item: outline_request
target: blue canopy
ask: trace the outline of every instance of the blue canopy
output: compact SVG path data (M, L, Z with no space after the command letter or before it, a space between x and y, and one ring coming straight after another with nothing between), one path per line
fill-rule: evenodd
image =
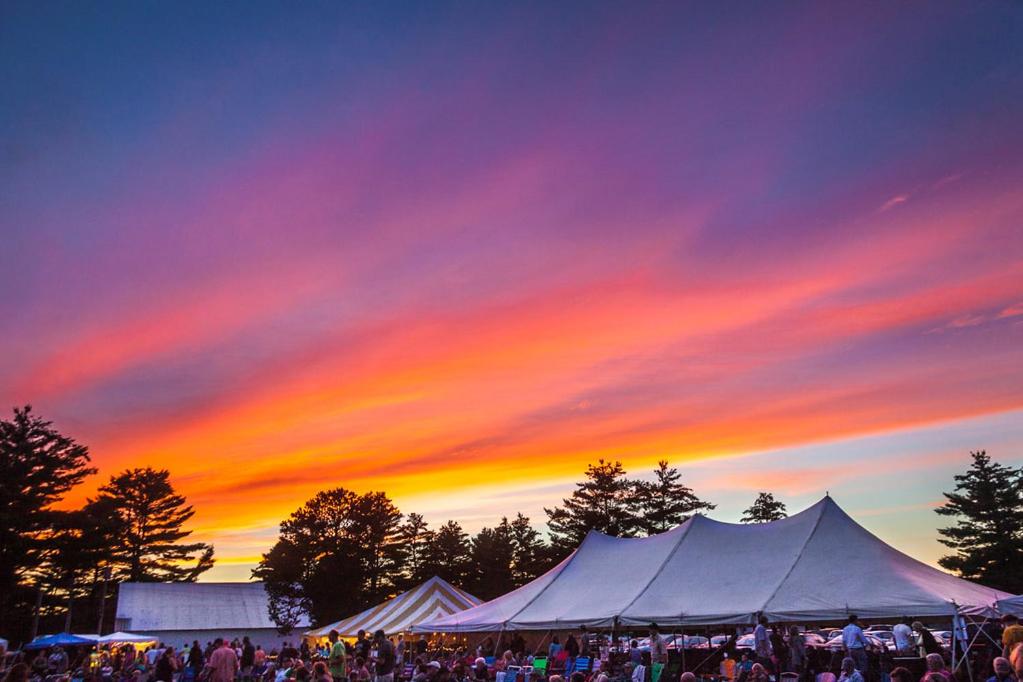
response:
M93 645L97 644L94 640L67 633L61 633L59 634L41 636L24 646L25 649L37 649L54 647L59 646L72 646Z

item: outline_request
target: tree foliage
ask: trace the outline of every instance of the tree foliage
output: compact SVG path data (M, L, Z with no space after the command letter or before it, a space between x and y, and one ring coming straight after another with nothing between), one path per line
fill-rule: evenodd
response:
M194 515L194 508L172 487L169 471L149 468L135 468L111 477L108 483L99 488L98 496L87 504L86 509L95 518L104 520L110 533L111 561L115 579L134 582L195 581L199 575L213 566L213 547L207 544L182 542L192 533L183 527Z
M33 575L44 562L46 553L54 556L55 547L48 547L48 541L55 538L54 528L70 524L66 514L51 507L71 489L97 470L89 466L89 449L55 430L51 423L33 415L30 406L15 409L11 420L0 420L0 622L9 622L16 603L25 598Z
M764 523L781 519L787 517L787 512L785 504L775 499L772 493L768 492L760 492L750 507L744 510L741 520L742 523Z
M638 525L633 482L626 478L626 473L620 461L610 462L600 459L597 464L590 464L585 472L586 480L576 484L576 488L570 497L563 499L563 507L545 508L547 514L552 543L565 555L579 545L591 529L615 536L628 537L635 535Z
M358 611L389 592L398 552L401 514L384 493L357 494L343 487L319 492L281 524L279 540L262 558L253 575L266 583L272 601L271 614L281 629L293 626L287 616L300 604L317 624L328 622L341 614Z
M681 475L678 469L669 467L667 461L660 460L654 474L653 482L639 481L634 482L638 525L648 535L664 532L684 522L694 514L714 509L716 505L701 500L692 489L681 482Z
M1023 573L1019 570L1023 562L1023 469L1004 466L992 461L985 451L971 452L972 464L966 473L954 477L956 484L954 492L943 492L947 502L935 510L940 515L956 519L955 526L939 529L940 542L956 552L938 560L941 566L971 580L1013 593L1023 592Z

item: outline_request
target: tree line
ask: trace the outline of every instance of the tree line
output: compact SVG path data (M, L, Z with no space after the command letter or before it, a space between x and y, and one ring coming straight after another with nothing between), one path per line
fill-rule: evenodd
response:
M214 548L206 543L186 542L191 532L183 528L195 511L172 487L168 471L149 468L129 469L114 475L78 508L58 509L69 492L98 470L91 466L88 448L54 429L52 423L38 418L28 406L15 409L12 418L0 421L0 619L6 635L19 642L35 634L41 621L48 630L96 631L101 621L112 627L117 583L123 582L193 581L214 565Z
M319 625L354 613L436 575L484 599L495 598L541 575L571 553L591 530L626 538L661 533L717 506L699 497L682 479L681 472L662 460L648 479L630 479L621 462L600 460L586 468L583 479L559 505L545 509L546 529L538 529L520 512L470 536L455 519L432 527L419 513L403 514L384 492L359 493L341 488L320 491L281 523L278 540L262 557L252 576L267 583L272 618L286 631L304 611ZM112 627L114 596L104 602L103 595L121 581L194 581L214 564L213 546L189 541L185 526L195 511L173 488L168 471L137 467L114 475L77 509L58 508L69 492L97 471L90 464L89 450L25 408L15 408L12 419L0 420L0 620L7 636L24 640L37 614L51 631L61 629L97 630L101 618ZM941 566L965 578L1015 594L1023 589L1023 468L999 465L981 450L971 453L972 463L966 473L955 476L955 489L935 511L955 523L939 530L939 541L954 551L939 560ZM743 523L762 523L786 517L786 506L769 492L760 492L741 517Z

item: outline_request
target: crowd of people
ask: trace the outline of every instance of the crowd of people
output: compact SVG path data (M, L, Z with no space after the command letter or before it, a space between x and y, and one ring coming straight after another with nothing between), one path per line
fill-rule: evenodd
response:
M583 628L580 633L568 633L563 642L557 634L529 648L521 634L484 638L476 647L439 645L422 635L414 640L361 631L348 643L335 630L321 643L308 639L267 651L245 637L239 640L216 639L203 645L196 641L178 648L162 644L138 650L134 645L72 649L57 647L3 658L3 682L537 682L537 678L553 682L655 682L696 682L698 677L719 682L953 682L964 677L950 669L949 653L922 623L905 620L892 628L893 647L879 646L866 633L856 616L850 616L840 635L841 646L825 648L807 645L802 628L770 623L762 617L752 632L752 648L736 647L736 636L716 648L706 650L685 670L667 665L678 654L676 637L666 639L653 624L642 648L636 638L624 644ZM1014 616L1007 616L972 649L966 664L974 682L1023 682L1023 627ZM899 661L924 661L924 673L914 673Z

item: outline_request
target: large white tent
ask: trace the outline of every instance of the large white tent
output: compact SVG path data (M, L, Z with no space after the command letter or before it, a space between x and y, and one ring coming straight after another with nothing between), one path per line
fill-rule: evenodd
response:
M474 596L438 577L434 576L420 585L389 600L355 615L306 633L306 636L321 637L336 629L343 638L354 638L360 629L370 633L383 629L388 635L410 631L413 626L421 622L449 615L478 605L482 602Z
M665 626L751 623L759 612L776 621L836 621L854 612L864 618L929 617L994 613L995 602L1012 596L959 579L895 550L855 522L828 496L813 506L786 519L763 524L730 524L696 516L671 531L645 538L617 538L591 531L573 554L535 581L478 607L419 624L414 630L452 632L558 629L582 627L640 626L655 622Z

